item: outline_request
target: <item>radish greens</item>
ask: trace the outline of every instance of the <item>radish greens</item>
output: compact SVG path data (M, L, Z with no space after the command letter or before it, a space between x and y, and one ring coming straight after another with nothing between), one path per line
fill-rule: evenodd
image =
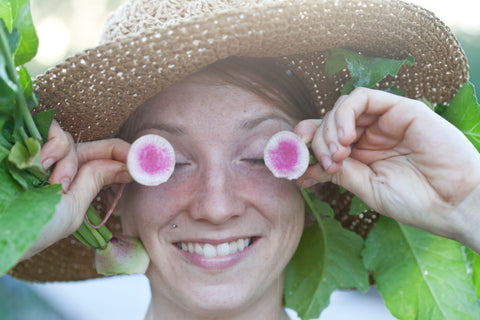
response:
M344 229L340 232L337 223L332 218L333 211L327 203L317 200L306 190L302 190L308 211L314 214L318 222L318 227L312 227L305 231L296 253L286 269L284 295L287 307L295 309L301 319L317 318L328 304L330 293L336 289L347 288L365 290L364 275L370 271L387 307L394 316L403 319L480 319L479 297L480 293L480 256L460 243L433 235L425 231L406 226L392 219L381 216L365 240ZM347 67L351 77L342 88L342 94L347 94L359 86L375 88L378 82L388 75L394 76L403 65L411 65L415 62L412 57L400 60L367 57L355 52L343 49L334 49L326 53L326 71L331 76ZM467 82L458 92L449 105L434 105L425 101L434 110L462 131L480 152L480 106L476 100L473 85ZM348 214L360 214L370 208L357 197L353 195ZM400 89L392 87L385 90L396 94L404 95ZM343 243L348 236L352 247L346 248ZM346 275L350 277L349 281L341 281ZM363 261L359 263L355 258L361 256Z

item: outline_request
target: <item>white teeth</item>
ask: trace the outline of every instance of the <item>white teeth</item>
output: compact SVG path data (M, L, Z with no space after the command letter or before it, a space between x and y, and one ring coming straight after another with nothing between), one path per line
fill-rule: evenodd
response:
M177 246L186 252L193 253L204 256L208 258L212 258L218 256L226 256L230 254L236 253L238 251L243 251L251 242L251 238L241 239L227 243L223 243L216 246L208 243L203 244L190 242L186 243L178 243Z
M213 245L207 243L207 244L204 245L203 250L203 254L205 257L209 258L217 256L217 251Z
M195 246L195 253L199 255L203 255L203 249L199 243L196 243Z
M232 252L232 254L237 252L238 250L237 241L232 241L234 242L230 242L229 245L229 250L231 254Z
M229 244L227 243L223 243L217 246L217 255L220 256L225 256L229 254L230 252Z
M239 251L243 251L245 247L245 243L244 239L239 239L237 242L237 247Z

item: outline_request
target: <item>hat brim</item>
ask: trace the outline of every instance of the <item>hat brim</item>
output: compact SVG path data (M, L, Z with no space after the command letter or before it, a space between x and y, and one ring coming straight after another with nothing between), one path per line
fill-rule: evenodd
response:
M295 0L274 5L252 8L238 8L205 18L200 17L165 27L153 28L141 34L130 35L82 52L67 59L36 79L35 84L39 99L38 111L53 108L57 109L56 119L65 130L76 136L81 132L82 140L86 141L113 137L130 114L144 101L170 85L216 61L231 56L274 57L282 60L306 83L322 112L331 108L338 97L341 86L347 79L344 75L329 77L325 75L323 52L333 48L345 48L361 52L366 55L399 59L412 55L415 59L414 66L402 67L398 75L385 80L384 85L394 85L403 90L408 98L425 98L434 103L447 103L468 77L468 66L464 52L450 29L430 12L414 5L395 1L337 1ZM94 265L92 251L70 236L18 266L10 273L16 277L36 281L57 281L78 280L98 277ZM118 218L108 222L110 228L117 232L121 230Z

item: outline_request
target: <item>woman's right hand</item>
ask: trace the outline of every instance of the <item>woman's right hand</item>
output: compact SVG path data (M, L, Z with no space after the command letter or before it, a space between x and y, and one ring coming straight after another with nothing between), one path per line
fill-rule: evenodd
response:
M35 242L24 255L23 259L27 259L61 239L67 237L78 229L82 222L89 206L96 196L104 187L114 184L128 183L132 181L126 166L126 157L131 144L119 139L110 139L76 144L71 135L62 130L55 120L50 127L47 141L42 148L40 158L45 169L55 166L48 181L52 184L58 183L62 184L63 193L61 201L57 206L54 216L44 228Z

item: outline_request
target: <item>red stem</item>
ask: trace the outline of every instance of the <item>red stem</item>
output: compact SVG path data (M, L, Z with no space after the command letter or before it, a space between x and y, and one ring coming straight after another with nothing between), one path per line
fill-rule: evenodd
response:
M122 194L125 186L125 184L121 184L114 200L111 207L107 213L104 218L100 223L100 224L96 226L92 224L89 220L87 215L85 215L85 218L89 226L93 228L93 229L97 229L103 226L108 220L112 214L121 197Z

